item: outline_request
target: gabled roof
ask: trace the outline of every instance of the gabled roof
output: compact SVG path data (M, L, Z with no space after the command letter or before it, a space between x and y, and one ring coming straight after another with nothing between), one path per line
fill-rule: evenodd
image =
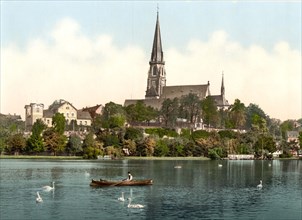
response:
M229 105L228 101L224 99L223 95L213 95L209 97L213 98L214 101L218 107L223 106L229 106Z
M90 112L88 112L81 110L77 110L77 119L82 119L91 120L92 119L89 113Z
M206 84L202 85L187 85L171 86L167 86L163 87L163 92L161 96L161 98L168 99L166 98L172 99L176 97L180 98L181 96L191 94L189 93L195 94L201 99L205 98L208 95L209 91L209 84Z
M48 110L49 110L53 112L57 112L58 109L65 104L69 104L73 108L76 110L77 110L71 103L62 99L58 99L60 100L56 100L49 106Z

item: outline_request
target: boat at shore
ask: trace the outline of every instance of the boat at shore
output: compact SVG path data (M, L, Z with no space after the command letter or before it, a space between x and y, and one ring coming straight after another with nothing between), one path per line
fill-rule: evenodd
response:
M142 186L151 185L153 184L153 180L151 179L140 180L136 180L126 181L128 180L120 181L111 181L100 179L101 180L96 180L92 179L90 186L95 187L100 187L117 186Z

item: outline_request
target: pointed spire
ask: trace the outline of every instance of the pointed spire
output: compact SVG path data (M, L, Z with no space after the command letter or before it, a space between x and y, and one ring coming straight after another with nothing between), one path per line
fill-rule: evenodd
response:
M151 57L150 64L153 63L164 63L162 47L161 39L160 28L159 19L159 15L158 6L157 9L157 18L155 31L153 43L152 52Z
M222 70L222 78L221 91L221 95L223 95L224 97L225 93L224 80L224 74Z

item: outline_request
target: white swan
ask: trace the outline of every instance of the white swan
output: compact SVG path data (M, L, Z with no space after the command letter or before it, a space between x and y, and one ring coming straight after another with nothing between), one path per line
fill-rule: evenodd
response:
M138 204L131 204L131 198L127 199L129 200L128 206L126 207L131 208L144 208L144 205Z
M222 164L218 164L218 167L222 167Z
M36 202L39 203L43 202L43 200L40 195L38 191L37 193Z
M88 177L90 176L90 173L86 171L85 172L85 176Z
M260 180L260 184L257 185L257 187L258 189L262 189L262 180Z
M46 191L50 191L55 189L54 183L56 182L52 182L52 187L50 186L43 186L42 189Z
M118 198L118 200L124 202L125 200L124 196L124 192L122 192L122 196Z

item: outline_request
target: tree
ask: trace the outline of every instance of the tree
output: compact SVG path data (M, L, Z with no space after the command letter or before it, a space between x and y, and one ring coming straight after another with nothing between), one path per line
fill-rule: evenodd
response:
M96 159L97 157L98 156L103 154L102 149L102 144L95 140L94 135L92 132L89 132L86 136L83 142L83 149L84 155L82 156L86 159Z
M102 123L102 127L107 128L113 128L120 127L124 126L124 125L126 121L126 117L125 112L122 106L123 105L116 104L112 102L110 102L104 105L106 106L103 108L103 112L101 118Z
M65 129L65 125L66 123L64 115L61 113L56 113L52 118L52 124L55 132L57 132L62 135L64 133Z
M209 126L211 124L215 126L218 120L218 115L217 106L214 101L212 97L208 96L203 100L201 102L202 116L203 122Z
M232 122L234 128L235 128L239 129L243 127L246 121L245 110L245 105L242 103L241 103L239 99L236 99L232 107L231 106L230 114L230 118Z
M82 145L82 141L80 137L78 135L74 134L70 136L66 147L66 152L70 153L71 154L75 155L82 152L83 150Z
M179 113L178 109L179 105L179 101L178 98L174 98L173 100L169 99L165 99L162 104L160 111L160 115L161 115L164 121L166 127L170 126L173 127L174 127L175 124Z
M16 155L20 155L18 154L23 151L26 145L26 140L21 133L16 133L18 134L15 134L9 137L8 142L8 146L11 152L12 152Z
M43 133L44 143L46 148L50 151L51 151L54 156L56 156L58 152L63 152L67 143L67 138L66 136L61 134L54 129L52 128L50 128Z
M188 93L190 94L181 97L180 102L180 111L179 113L181 118L187 119L191 124L194 124L196 122L200 115L201 111L201 102L196 94Z
M256 115L260 118L266 119L267 117L263 110L258 106L258 105L250 103L248 107L246 107L246 125L247 129L251 129L253 124L255 123L255 117Z
M44 123L41 119L38 119L34 124L32 128L32 132L31 136L27 139L27 151L30 152L41 152L45 150L44 147L43 139L42 134L46 126Z

